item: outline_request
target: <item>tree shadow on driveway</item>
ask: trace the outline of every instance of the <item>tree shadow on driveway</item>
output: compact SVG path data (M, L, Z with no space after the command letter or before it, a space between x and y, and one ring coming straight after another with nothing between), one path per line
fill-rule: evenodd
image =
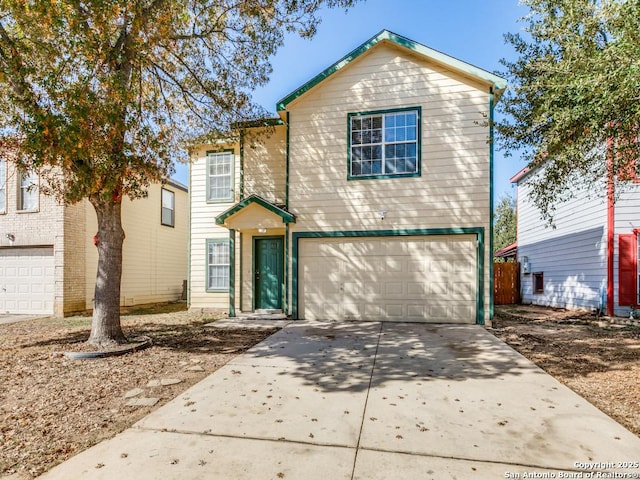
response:
M276 366L284 369L281 375L290 375L302 378L306 384L315 386L327 391L360 391L390 382L417 379L424 381L443 379L454 381L512 376L519 376L526 372L543 374L541 370L512 349L495 338L482 327L474 325L387 323L374 322L342 323L299 322L288 326L245 354L242 362L259 366Z

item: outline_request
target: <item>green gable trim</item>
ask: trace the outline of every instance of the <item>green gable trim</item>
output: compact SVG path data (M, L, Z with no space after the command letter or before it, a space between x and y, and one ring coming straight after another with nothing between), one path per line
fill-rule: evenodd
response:
M295 223L295 215L292 214L257 195L251 195L216 217L214 222L218 225L224 225L225 221L231 216L237 213L249 205L255 203L277 215L282 218L283 223Z
M232 129L237 129L258 128L265 127L280 126L285 124L280 118L265 118L263 119L259 119L247 121L235 122L231 124Z
M475 235L477 240L477 280L476 303L476 324L484 326L484 256L485 252L484 243L484 227L461 227L457 228L437 228L390 230L352 231L320 231L296 232L292 233L291 257L292 269L291 280L292 284L291 293L291 311L293 319L298 319L298 279L299 239L304 238L331 238L364 237L411 236L456 235Z
M335 63L314 77L296 90L277 102L277 111L286 110L288 104L316 86L330 76L343 68L382 41L386 41L413 51L456 70L463 72L493 85L499 91L506 89L506 80L492 73L416 42L387 30L382 31L352 51Z

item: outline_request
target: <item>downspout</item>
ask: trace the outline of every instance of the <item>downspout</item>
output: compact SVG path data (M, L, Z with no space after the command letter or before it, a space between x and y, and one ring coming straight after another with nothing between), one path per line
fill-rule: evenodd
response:
M229 261L230 265L229 272L229 308L228 317L235 317L235 271L236 267L235 262L235 229L229 229L229 252L230 256Z
M492 86L489 91L489 142L490 178L489 201L490 216L489 229L489 315L489 319L492 320L494 316L494 270L493 263L494 241L494 180L494 130L493 126L494 122L494 91Z
M615 193L613 165L613 138L607 139L607 161L606 159L607 171L607 251L606 255L607 259L607 263L606 310L607 316L614 316L614 259L615 211L614 207L615 199Z
M284 283L285 281L284 291L285 315L288 315L291 310L289 300L289 241L290 231L289 222L285 226L285 260ZM290 119L289 110L286 113L286 133L285 156L285 210L289 212L289 166L290 144Z
M191 166L192 164L192 157L190 152L189 157L189 162L187 166L188 172L188 180L187 203L187 227L188 231L187 254L187 287L186 291L187 297L187 309L190 309L191 299L191 286L192 282L191 275L191 248L192 238L191 215L191 205L192 201L191 192L193 183L191 178L192 172Z
M240 167L240 179L239 183L240 193L240 202L245 198L244 189L244 140L245 130L241 128L240 132L239 145Z

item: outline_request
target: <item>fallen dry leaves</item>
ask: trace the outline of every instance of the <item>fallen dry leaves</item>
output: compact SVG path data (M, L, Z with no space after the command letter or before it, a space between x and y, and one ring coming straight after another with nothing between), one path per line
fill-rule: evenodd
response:
M640 327L624 324L624 319L615 319L613 323L589 313L530 306L499 306L496 311L493 333L543 369L631 431L640 436L640 354Z
M122 316L124 332L130 336L145 335L152 338L153 346L137 353L94 360L75 360L52 356L53 352L88 338L90 318L43 319L0 326L0 476L14 474L13 478L30 479L35 477L75 454L122 431L153 410L165 403L273 332L240 329L221 330L204 327L213 317L185 312L184 305L169 307L166 313ZM135 388L144 389L144 396L161 398L154 407L137 408L126 406L125 393ZM163 386L147 387L150 380L181 379L181 383Z
M128 335L145 335L154 339L152 347L134 354L97 360L81 361L52 356L52 352L88 339L90 319L85 317L40 320L0 326L0 476L10 475L16 479L31 479L86 448L127 428L154 409L162 405L271 333L242 329L217 331L203 326L213 318L200 314L187 313L180 305L167 307L162 313L133 312L122 317L123 326ZM498 307L493 333L636 434L640 434L640 329L636 327L612 327L590 316L563 311L526 307L512 307L508 312ZM155 407L134 408L126 406L125 393L135 388L145 390L143 395L161 398ZM181 384L147 387L150 380L181 379Z

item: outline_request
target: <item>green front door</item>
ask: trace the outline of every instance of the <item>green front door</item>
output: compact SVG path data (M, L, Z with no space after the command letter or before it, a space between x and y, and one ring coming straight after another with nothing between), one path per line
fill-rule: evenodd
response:
M282 309L283 304L284 272L284 260L283 237L260 237L255 239L255 266L254 270L255 280L255 309Z

